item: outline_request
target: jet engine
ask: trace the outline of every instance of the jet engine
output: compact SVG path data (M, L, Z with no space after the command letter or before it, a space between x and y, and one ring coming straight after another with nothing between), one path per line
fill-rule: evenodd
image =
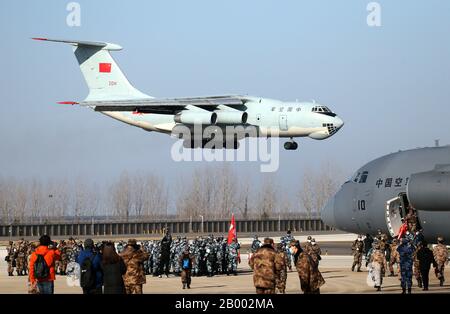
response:
M411 176L408 184L407 191L408 198L413 207L418 210L429 211L450 211L450 166L446 166L445 168L437 169L431 171L413 174Z
M247 121L248 115L246 112L238 111L229 111L219 110L214 112L217 114L217 119L216 123L221 124L245 124Z
M174 116L174 120L176 123L191 124L197 124L208 125L215 124L217 120L217 113L213 112L186 111L182 111L180 112Z

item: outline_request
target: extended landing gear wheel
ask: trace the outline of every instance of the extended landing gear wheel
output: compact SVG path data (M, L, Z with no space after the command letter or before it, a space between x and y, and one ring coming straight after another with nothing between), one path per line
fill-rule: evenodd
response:
M292 141L293 142L287 142L284 144L284 148L287 150L296 150L298 148L298 144L296 142Z

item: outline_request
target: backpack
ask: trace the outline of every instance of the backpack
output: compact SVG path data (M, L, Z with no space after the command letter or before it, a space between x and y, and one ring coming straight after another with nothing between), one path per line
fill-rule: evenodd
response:
M93 268L93 259L95 256L95 254L92 255L94 256L87 258L86 257L80 266L80 286L83 288L93 288L95 285L96 274Z
M184 260L183 258L182 268L186 270L190 268L189 265L190 267L190 260L189 258L185 258Z
M34 264L34 277L39 280L40 279L46 279L49 277L50 273L50 269L45 260L44 255L37 254L37 259L35 263Z

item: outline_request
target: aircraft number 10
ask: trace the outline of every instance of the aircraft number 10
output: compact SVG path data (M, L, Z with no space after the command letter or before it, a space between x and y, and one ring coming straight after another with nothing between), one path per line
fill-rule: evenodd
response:
M366 210L366 204L365 200L358 200L358 210Z

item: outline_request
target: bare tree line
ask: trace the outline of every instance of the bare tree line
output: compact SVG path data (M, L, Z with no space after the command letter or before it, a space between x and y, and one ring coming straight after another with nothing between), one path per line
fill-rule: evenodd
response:
M126 219L133 217L162 218L170 216L186 219L198 220L201 215L205 219L229 218L233 212L238 218L254 218L285 217L290 215L304 213L310 216L316 216L329 198L335 193L341 180L337 169L329 165L322 166L319 171L307 170L300 179L296 187L284 187L275 175L265 175L257 185L249 177L237 172L225 165L221 167L206 166L195 170L189 177L178 180L176 184L167 184L162 177L149 173L129 173L125 171L115 180L107 186L90 182L86 178L80 177L70 182L65 179L54 179L45 181L36 179L24 180L0 177L0 214L1 224L37 219L55 219L55 217L92 217L105 216Z

